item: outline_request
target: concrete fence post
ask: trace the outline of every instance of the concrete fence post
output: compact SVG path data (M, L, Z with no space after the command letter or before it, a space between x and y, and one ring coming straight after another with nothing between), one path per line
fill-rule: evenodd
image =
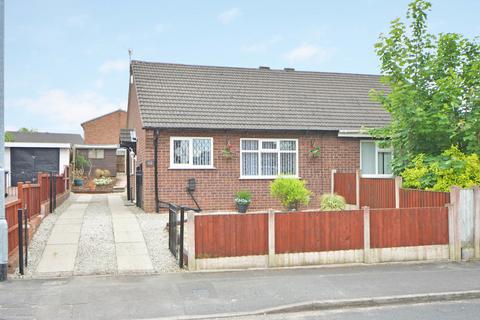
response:
M334 183L335 179L335 175L337 171L336 169L332 169L331 172L331 188L330 193L333 194L335 189L334 187L335 181Z
M187 214L187 224L186 228L188 252L188 270L193 271L191 270L196 270L196 265L195 242L195 212L193 211L188 211Z
M364 263L369 264L367 263L371 263L370 241L370 209L367 205L363 207L364 215Z
M450 255L450 259L454 261L461 261L461 227L459 211L459 205L460 189L455 186L451 188L450 195L450 202L452 202L448 205L449 211L449 235Z
M360 206L360 187L361 171L362 170L358 169L356 171L356 206L359 210Z
M477 186L473 188L474 196L473 194L474 200L474 208L475 222L474 237L475 257L476 259L480 259L480 187Z
M400 208L400 190L402 187L403 180L401 176L397 176L396 178L395 176L395 208Z
M268 267L274 267L275 265L275 212L273 209L269 209L268 212Z

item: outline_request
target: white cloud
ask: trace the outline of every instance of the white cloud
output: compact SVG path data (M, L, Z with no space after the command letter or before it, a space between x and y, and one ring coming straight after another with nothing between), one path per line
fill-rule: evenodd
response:
M321 47L316 45L310 44L304 44L300 46L293 49L284 55L286 59L291 62L308 62L321 63L329 60L335 51L335 48Z
M116 59L114 60L109 60L105 62L100 66L99 71L102 75L108 74L114 72L120 72L128 70L129 64L128 60L126 59Z
M217 19L223 24L225 24L225 25L230 23L234 20L239 16L241 15L241 11L237 8L232 8L226 11L225 11L218 15Z
M248 45L241 46L241 50L248 53L262 53L266 52L274 45L282 41L283 37L279 35L277 35L266 41L262 43L256 43Z
M107 99L103 96L91 91L85 92L78 94L72 94L60 89L47 90L35 98L25 98L14 101L13 104L17 110L22 110L31 117L41 119L41 125L31 124L40 131L48 131L53 132L57 131L72 132L81 132L80 124L85 121L120 108L126 109L126 101L115 103Z

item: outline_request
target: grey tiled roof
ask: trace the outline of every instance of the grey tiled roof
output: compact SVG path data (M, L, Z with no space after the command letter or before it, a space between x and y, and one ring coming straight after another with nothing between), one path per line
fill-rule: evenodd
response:
M257 69L247 68L200 66L132 61L132 70L137 92L141 116L144 127L175 128L251 129L272 130L322 130L359 129L363 127L380 127L389 123L390 117L378 103L372 102L368 92L372 89L382 89L379 76L371 75Z
M26 132L6 131L13 135L13 142L43 143L60 143L79 144L83 144L83 137L79 134L61 133L39 132Z

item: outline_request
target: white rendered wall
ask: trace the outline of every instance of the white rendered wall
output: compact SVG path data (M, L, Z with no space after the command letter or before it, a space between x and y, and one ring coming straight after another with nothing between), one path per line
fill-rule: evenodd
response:
M59 174L61 174L64 172L64 168L65 166L69 166L70 162L70 149L62 148L60 149L59 150Z

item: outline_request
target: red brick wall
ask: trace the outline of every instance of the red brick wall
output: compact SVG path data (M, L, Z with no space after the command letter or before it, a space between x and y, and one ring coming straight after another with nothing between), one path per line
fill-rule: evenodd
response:
M119 137L120 129L125 127L127 123L127 111L119 110L106 115L82 124L84 132L84 144L119 144Z
M307 181L308 188L315 194L308 208L319 208L318 199L320 195L330 190L331 169L336 169L340 172L352 172L359 168L359 140L352 138L338 138L336 132L294 132L288 133L212 130L193 131L177 130L161 130L158 155L160 200L186 206L195 206L185 190L188 179L194 177L198 183L194 194L203 210L234 210L234 195L239 190L250 190L253 195L251 209L281 208L280 203L269 195L269 185L272 180L257 179L253 180L240 180L240 154L239 150L241 138L294 138L299 140L299 176ZM169 169L170 159L170 136L196 136L213 137L214 141L213 163L216 169L190 170ZM145 165L145 160L153 160L153 130L146 130L146 135L141 137L138 132L139 144L137 151L139 162L143 162L144 178L143 177L144 211L153 212L155 208L154 201L154 169ZM231 160L222 157L222 151L227 141L230 142L234 156ZM309 154L312 145L321 147L321 155L317 158L311 158ZM132 112L132 123L139 117Z

